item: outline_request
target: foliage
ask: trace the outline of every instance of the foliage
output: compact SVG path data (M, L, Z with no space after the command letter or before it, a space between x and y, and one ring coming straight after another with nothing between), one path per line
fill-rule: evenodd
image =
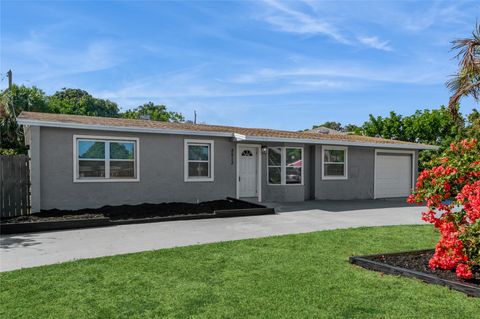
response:
M0 97L0 149L14 149L21 153L26 151L23 141L24 138L22 129L16 124L16 117L23 111L27 111L48 112L47 98L44 92L34 86L30 88L31 87L13 85L10 89L3 92Z
M121 115L122 117L132 119L139 119L143 116L147 116L150 120L170 122L184 122L185 120L184 116L180 113L175 112L171 111L168 111L165 105L157 105L152 102L148 102L132 110L129 110L122 114Z
M468 96L472 96L476 101L480 101L480 25L477 24L472 34L472 38L459 39L452 42L453 46L452 47L453 50L460 50L456 57L460 58L459 65L459 69L457 73L447 84L453 93L449 101L449 108L455 119L458 117L459 102L462 97Z
M480 266L480 144L476 139L464 140L458 143L452 143L449 149L445 150L440 157L433 160L433 168L424 170L417 179L416 190L409 196L408 201L412 203L427 203L428 211L424 212L422 219L433 224L440 231L441 237L436 246L435 253L429 264L431 268L452 269L456 268L457 276L463 278L472 278L472 272Z
M23 150L19 149L13 149L9 148L9 149L0 148L0 155L11 155L24 154L25 152Z
M119 109L116 103L108 100L96 98L94 97L84 90L78 89L63 88L63 89L50 96L48 103L49 111L53 113L69 114L93 116L114 117L118 117L119 113Z

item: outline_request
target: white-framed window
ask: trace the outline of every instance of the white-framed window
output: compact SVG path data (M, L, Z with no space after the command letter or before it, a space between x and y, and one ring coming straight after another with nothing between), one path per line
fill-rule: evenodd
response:
M214 140L202 140L188 139L184 141L184 177L185 182L197 182L214 181Z
M348 148L341 146L322 146L322 179L348 179Z
M299 147L269 147L268 150L267 163L268 185L303 185L303 148Z
M139 161L138 156L139 142L138 138L111 137L95 136L82 136L74 135L74 182L122 182L139 181Z

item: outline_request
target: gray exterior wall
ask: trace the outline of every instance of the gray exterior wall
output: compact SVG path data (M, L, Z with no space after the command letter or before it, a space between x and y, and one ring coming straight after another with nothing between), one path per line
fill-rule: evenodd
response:
M189 136L84 130L52 128L42 127L40 131L40 173L41 209L66 209L93 208L109 205L152 203L179 201L193 202L218 199L236 195L236 174L235 163L232 157L232 150L236 146L230 138L208 138L196 136ZM135 137L139 138L140 162L140 182L93 182L73 183L73 135L110 136ZM202 139L214 140L214 182L184 182L184 139Z
M221 199L228 196L235 197L237 184L236 167L236 143L230 138L138 133L40 127L31 127L26 136L31 148L32 166L32 212L42 209L68 209L93 208L109 205L152 203L179 201L191 202ZM374 170L375 148L365 147L348 147L348 180L322 180L322 145L295 144L291 143L247 143L261 145L287 147L303 147L304 181L303 185L269 185L267 174L267 154L261 154L261 185L262 201L300 201L314 199L346 200L351 199L370 199L374 197ZM139 138L140 182L73 182L73 135L125 137ZM214 182L184 182L184 139L214 140ZM418 151L415 151L415 173L418 174Z
M374 197L374 167L375 149L364 147L348 147L348 158L347 163L348 179L344 180L323 180L322 177L323 162L321 145L315 145L315 199L347 200L352 199L370 199Z

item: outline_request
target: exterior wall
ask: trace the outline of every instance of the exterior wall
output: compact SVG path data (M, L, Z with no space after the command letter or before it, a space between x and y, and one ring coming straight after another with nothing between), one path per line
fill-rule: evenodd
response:
M28 141L31 145L30 149L32 160L32 211L36 212L42 209L68 209L93 208L109 205L152 203L179 201L192 202L219 199L229 196L235 197L237 184L236 167L236 143L229 138L154 134L40 127L31 127L26 135ZM291 143L249 143L270 147L303 147L304 181L303 185L268 185L267 155L260 153L261 169L261 201L301 201L312 199L346 200L351 199L370 199L374 197L374 172L375 148L367 147L348 147L348 180L322 180L322 145L314 145ZM139 137L140 182L73 182L73 135L128 137ZM184 143L185 139L214 140L214 182L184 182ZM418 174L418 151L415 151L415 174Z
M374 170L375 148L348 146L348 156L347 165L348 179L344 180L322 180L322 174L323 166L322 149L322 145L315 145L315 199L347 200L352 199L372 199L374 196Z
M235 163L232 156L235 145L231 139L224 138L152 134L88 130L83 130L41 127L40 132L40 166L41 178L40 182L41 202L41 209L68 209L93 208L110 205L170 202L175 201L183 201L192 202L218 199L236 195L236 174ZM110 136L135 137L139 138L140 162L140 182L91 182L73 183L73 135ZM214 182L184 182L184 139L207 139L214 140Z

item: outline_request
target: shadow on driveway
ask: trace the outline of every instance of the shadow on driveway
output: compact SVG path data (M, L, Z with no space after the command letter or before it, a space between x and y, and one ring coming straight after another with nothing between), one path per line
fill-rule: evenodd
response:
M26 247L38 245L41 244L34 238L37 237L35 234L17 234L15 235L2 235L0 238L0 249L8 249L22 247Z
M319 210L331 212L341 212L361 210L366 210L383 209L405 207L416 207L414 205L407 203L405 198L396 198L394 199L361 200L313 200L302 202L297 202L279 203L275 202L269 203L264 203L266 206L275 208L277 213L288 212L312 210Z

